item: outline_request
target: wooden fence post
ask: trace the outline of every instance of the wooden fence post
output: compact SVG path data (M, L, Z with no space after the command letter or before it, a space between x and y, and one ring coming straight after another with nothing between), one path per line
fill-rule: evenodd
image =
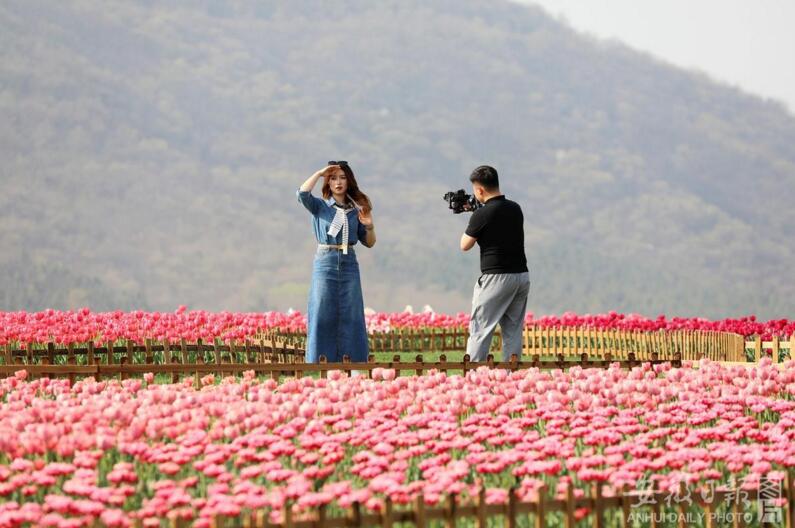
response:
M703 528L713 528L714 524L713 511L712 501L704 501L704 503L700 505L705 512L704 519L705 523Z
M294 372L294 376L297 380L301 378L303 374L303 370L297 366L303 364L304 362L303 360L299 362L298 359L297 355L295 355L293 361L295 365Z
M245 359L245 363L256 363L255 354L251 350L251 343L250 339L246 338L243 345L243 352Z
M398 354L394 354L392 358L392 360L389 364L389 368L394 368L396 371L396 376L400 376L401 371L400 360L400 355Z
M370 353L367 360L368 364L372 364L376 363L376 359L374 354ZM369 368L367 372L367 376L369 380L373 378L373 369Z
M637 366L635 355L634 353L630 352L627 356L628 365L629 369L631 369Z
M566 528L574 528L576 523L574 515L574 503L573 486L572 482L568 482L567 486L566 495L566 501L565 522L564 524Z
M542 484L537 491L538 495L538 501L536 511L535 524L535 528L546 528L546 516L545 512L546 500L546 484Z
M342 369L346 374L349 378L351 376L352 370L350 367L350 356L346 354L344 354L342 359L342 363L343 367Z
M180 341L180 351L181 361L183 365L185 365L189 364L187 345L185 338L181 338Z
M482 483L479 489L477 508L477 517L476 524L477 528L487 528L486 503L486 488Z
M450 493L448 497L448 506L444 512L445 519L444 523L446 528L455 528L456 524L456 493Z
M212 346L212 352L215 365L219 365L222 363L221 358L221 353L219 349L219 338L214 338ZM216 375L223 378L223 372L220 370L216 370Z
M685 513L684 508L685 500L680 500L678 503L678 511L680 522L679 520L680 526L684 526ZM679 492L678 497L682 498L688 496L688 490L686 485L684 481L680 480L679 483Z
M167 364L172 365L176 364L175 358L168 339L167 337L164 342L164 360ZM172 384L178 383L179 379L179 372L176 370L174 370L171 375L171 380Z
M736 345L740 351L743 363L748 363L748 351L745 347L745 336L738 336Z
M285 528L292 528L293 524L292 515L292 506L291 501L287 500L284 506L284 524ZM358 507L358 502L354 505Z
M234 340L230 338L228 346L229 348L229 363L234 364L238 363L237 358L237 353L236 346Z
M204 351L203 348L202 339L198 338L196 342L196 349L195 364L200 365L205 363ZM198 369L196 371L195 369L196 385L201 387L201 373Z
M603 500L602 494L603 494L603 482L598 482L592 489L592 497L594 500L594 528L603 528L604 524L604 517L603 513L604 509L602 504Z
M417 497L415 501L415 506L414 510L415 522L416 528L425 528L426 524L425 513L425 503L424 496L421 492Z
M512 485L509 489L508 502L508 507L507 522L508 528L516 528L518 524L517 513L517 506L516 487Z
M362 526L361 517L361 505L359 501L355 501L352 506L352 514L351 521L353 524L353 526Z
M115 364L116 362L114 351L114 341L110 340L107 343L107 349L106 360L105 362L110 365L111 364ZM90 359L93 364L94 361L93 355Z
M145 343L145 360L146 364L153 364L154 361L153 354L151 347L151 340L150 338L146 338Z
M651 487L651 491L653 499L651 506L652 514L652 526L655 527L661 526L662 522L661 506L658 497L660 491L659 486L659 482L653 480Z
M385 504L383 518L383 524L384 528L392 528L393 524L393 506L391 498L387 495L385 499ZM319 519L320 523L320 527L324 527L324 520Z
M630 516L630 506L628 492L628 487L625 483L621 488L621 492L620 501L622 510L623 522L623 526L627 527L631 525Z
M198 338L196 342L196 364L205 364L206 360L204 352L204 345L201 338Z
M789 357L790 360L795 360L795 333L793 333L790 338L790 342Z
M55 363L55 357L54 353L55 345L53 341L49 341L47 344L47 357L49 361L49 364L52 365Z
M325 356L324 355L320 355L318 359L318 363L321 365L325 365L327 364L327 360ZM320 371L320 378L323 379L327 379L328 375L328 370L324 369Z
M772 345L771 358L774 363L781 362L782 358L780 346L780 340L778 334L772 336Z

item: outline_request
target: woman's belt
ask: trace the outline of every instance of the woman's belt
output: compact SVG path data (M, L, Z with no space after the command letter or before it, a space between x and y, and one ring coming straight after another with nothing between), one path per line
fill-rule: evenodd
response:
M333 249L342 251L345 254L349 253L348 252L348 248L352 246L345 244L331 244L333 245L325 244L318 244L318 248L325 249Z

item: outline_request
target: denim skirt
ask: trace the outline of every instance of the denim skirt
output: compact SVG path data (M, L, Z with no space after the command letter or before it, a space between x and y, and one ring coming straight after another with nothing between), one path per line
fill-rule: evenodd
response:
M354 250L349 246L347 256L340 250L319 247L315 255L309 297L307 316L307 340L306 361L310 363L318 363L320 356L325 356L328 362L341 362L347 354L352 362L366 362L368 357L368 342L364 314L363 298L358 264Z

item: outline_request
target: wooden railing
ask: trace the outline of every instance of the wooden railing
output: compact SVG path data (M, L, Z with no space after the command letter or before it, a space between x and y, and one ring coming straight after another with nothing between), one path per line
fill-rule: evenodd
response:
M523 356L556 356L560 355L578 357L585 352L591 357L603 357L609 353L615 358L627 358L629 353L633 353L638 360L649 359L654 352L661 359L673 359L678 352L683 360L695 360L706 358L717 361L745 361L745 343L742 335L725 332L699 331L659 331L653 332L614 330L603 330L568 327L553 328L529 326L523 332ZM464 352L469 334L466 328L447 329L402 329L384 333L369 334L370 353L394 352ZM262 338L277 338L304 348L307 337L302 333L288 333L271 332L262 334ZM496 332L490 349L495 354L501 349L501 334Z
M387 332L374 332L368 334L369 351L373 353L426 352L465 352L469 333L466 328L420 329L400 328ZM277 330L259 333L257 338L270 339L276 338L305 349L306 345L306 334L302 332L282 332ZM492 351L500 349L501 335L497 332L491 346Z
M602 357L608 353L617 358L626 358L631 352L639 360L650 359L654 353L661 359L672 359L678 355L683 360L697 360L705 358L717 361L743 361L745 341L741 335L725 332L697 331L661 331L653 332L572 328L547 328L527 327L524 332L523 354L531 356L542 355L559 355L574 356L585 353L592 357Z
M774 335L770 341L763 341L760 336L756 336L751 340L745 341L745 349L751 352L750 359L756 363L764 356L766 351L770 350L770 356L774 362L780 363L786 358L793 359L793 351L795 351L795 333L787 340Z
M160 373L170 373L175 380L180 374L193 373L233 373L253 370L262 365L278 365L274 372L289 365L304 362L305 351L297 346L275 339L260 339L242 344L205 343L198 339L196 343L188 343L184 340L177 344L157 343L147 340L143 346L129 341L122 346L111 342L99 347L93 343L79 346L73 345L59 346L52 342L44 344L28 343L25 348L16 348L9 344L4 347L0 356L0 373L11 373L23 369L37 375L60 375L72 377L76 375L111 376L125 376L147 372Z
M465 350L467 332L463 329L425 331L405 330L392 335L384 333L371 335L371 340L378 348L370 351L388 350L395 353L391 361L376 362L372 354L368 363L306 365L302 339L296 334L267 333L243 344L203 343L156 343L149 341L140 346L128 341L125 345L110 343L100 347L90 343L84 346L28 343L23 349L6 345L0 352L0 374L9 374L24 368L33 375L76 376L126 376L148 372L170 374L174 381L181 375L214 373L233 374L250 370L277 378L284 375L298 376L313 372L323 374L332 369L370 371L376 368L392 368L420 373L430 368L465 372L479 366L465 356L463 361L448 362L444 353L436 363L423 361L422 352ZM707 358L717 361L744 362L748 361L747 350L753 352L753 358L758 361L766 350L770 350L774 359L780 360L792 352L795 335L788 341L777 338L765 343L758 338L749 342L738 334L695 331L666 331L655 332L527 327L523 336L523 356L513 362L497 363L492 359L485 363L489 366L559 368L575 365L602 366L603 362L619 360L629 366L644 361L672 361L679 365L680 361ZM400 352L420 352L412 362L401 361ZM499 346L499 335L494 344Z
M182 364L178 363L158 363L116 364L98 363L81 365L73 364L26 364L0 365L0 375L11 375L24 369L32 377L44 376L61 377L92 376L98 378L119 376L123 379L132 375L140 375L145 373L170 374L175 383L181 375L194 375L198 377L205 374L234 375L252 370L256 375L270 375L274 380L284 376L299 377L315 374L325 379L330 371L341 371L349 375L354 374L371 376L375 369L394 369L397 373L410 372L419 375L431 370L443 372L457 372L462 374L480 367L501 368L513 371L530 368L547 369L565 369L575 366L586 368L607 368L616 362L623 368L632 368L646 362L654 364L670 362L675 366L682 366L678 357L671 360L659 359L656 355L642 362L631 353L627 358L613 359L609 353L602 358L590 359L586 353L572 360L561 354L555 359L542 359L538 356L529 361L521 361L514 355L509 362L497 362L490 353L485 362L472 362L466 354L462 361L448 361L444 353L434 362L423 361L423 355L417 355L413 361L401 361L400 355L394 356L392 361L376 361L374 355L370 355L368 362L358 363L350 362L347 356L339 363L327 363L323 357L320 363L314 364L297 362L289 363L250 363L218 362Z

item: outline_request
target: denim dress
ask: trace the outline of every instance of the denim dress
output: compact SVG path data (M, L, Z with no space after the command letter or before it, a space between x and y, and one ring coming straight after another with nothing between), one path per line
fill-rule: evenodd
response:
M314 260L307 315L307 339L306 362L317 363L322 355L329 362L341 362L345 354L354 362L366 362L369 353L359 269L353 245L358 241L365 241L366 229L359 221L357 209L353 209L347 212L349 227L348 253L344 254L342 250L318 247ZM318 244L335 245L342 244L342 229L334 238L326 233L336 214L333 197L324 200L299 190L297 194L298 200L312 215L314 233Z

